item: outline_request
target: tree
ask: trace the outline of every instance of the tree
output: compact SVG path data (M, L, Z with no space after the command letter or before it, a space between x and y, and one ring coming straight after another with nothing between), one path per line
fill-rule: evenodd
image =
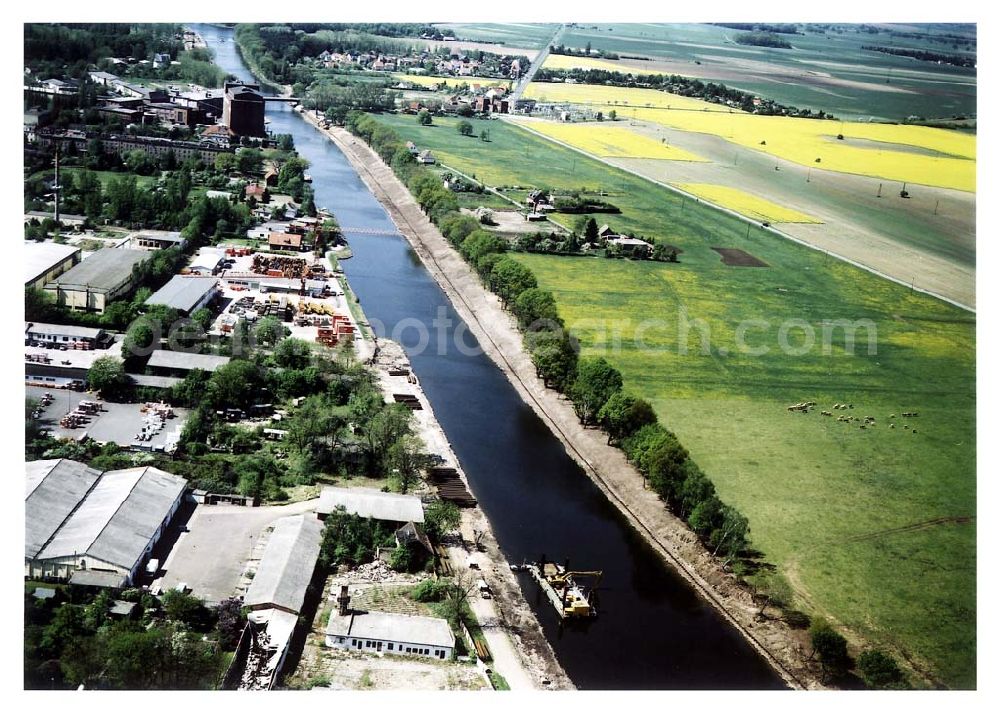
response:
M748 538L749 528L748 518L732 507L723 503L719 526L710 533L709 543L713 548L713 555L723 554L726 565L734 558L745 550L749 544Z
M840 634L831 628L825 620L816 619L810 627L810 638L813 652L818 658L822 666L824 679L829 675L836 677L843 675L850 665L846 639Z
M88 388L97 391L104 397L113 397L120 393L126 384L126 376L123 361L119 358L112 356L103 356L96 359L92 364L87 376Z
M539 328L526 333L525 340L538 376L542 378L546 387L551 387L562 393L569 390L576 376L579 346L575 338L557 326L557 330Z
M311 363L313 351L310 343L302 339L288 337L281 340L275 347L273 356L276 364L280 367L300 370L306 367Z
M867 686L872 689L899 688L905 688L906 684L903 673L895 659L885 652L876 649L863 651L859 656L857 662L857 667Z
M218 621L217 626L221 648L227 651L235 650L246 625L246 616L243 612L242 601L238 598L229 598L220 602L217 608Z
M257 323L254 329L254 336L257 343L267 347L273 346L289 333L280 320L273 316L266 316Z
M149 355L158 345L159 337L161 336L160 325L157 321L147 316L143 316L132 323L127 330L123 343L123 353L128 357Z
M255 364L245 360L233 360L217 369L212 375L205 393L207 403L215 409L220 409L230 407L247 409L256 402L261 383L261 378L259 370Z
M792 593L791 587L785 577L771 568L764 568L747 579L753 590L753 597L761 606L755 617L759 619L764 619L767 607L772 606L781 608L785 607L791 603Z
M421 472L430 465L430 457L424 450L421 439L411 436L404 436L390 445L386 454L387 463L391 470L392 476L399 485L400 493L407 494L412 486L420 481Z
M466 136L472 136L474 131L473 126L469 121L462 120L457 125L457 130L461 135Z
M457 528L461 519L460 509L453 503L448 501L436 500L427 506L425 510L424 530L433 541L440 541L445 534Z
M534 287L526 289L519 294L514 301L512 309L518 320L519 325L525 330L533 324L543 321L562 326L562 321L558 314L555 298L551 292Z
M646 400L618 391L611 396L598 412L597 419L608 434L608 444L618 442L639 430L642 426L657 422L657 417L652 407Z
M427 126L432 124L433 120L432 116L429 111L425 110L421 110L417 115L417 120L420 125Z
M200 599L194 596L171 589L164 594L161 601L163 609L168 619L181 623L193 629L205 630L211 625L212 614Z
M490 142L490 137L489 130L484 128L480 132L480 140L483 142Z
M615 121L617 118L617 114L616 110L610 110L607 116L611 119L609 120Z
M602 357L582 359L578 364L576 379L569 394L574 403L574 409L583 424L592 424L596 419L597 414L611 396L622 388L623 383L621 373Z
M537 288L537 281L530 268L511 258L504 258L497 262L490 273L489 286L500 297L504 304L508 305L527 289Z
M42 289L26 287L24 299L25 313L25 320L32 322L45 322L49 320L56 309L55 298L48 292Z
M386 465L388 452L393 443L405 436L411 434L411 415L409 410L400 405L388 405L377 412L363 427L365 440L370 461L373 466L380 469L384 469Z

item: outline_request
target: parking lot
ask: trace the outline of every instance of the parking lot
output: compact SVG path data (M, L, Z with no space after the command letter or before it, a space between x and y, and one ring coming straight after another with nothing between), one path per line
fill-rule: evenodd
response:
M160 590L166 590L183 583L192 589L192 594L206 601L217 602L236 594L245 569L254 566L263 552L262 532L280 518L315 510L319 498L284 506L247 507L224 504L216 505L199 505L187 523L188 532L183 532L162 567L166 572L158 581Z
M114 442L120 446L153 451L159 451L178 439L190 411L182 408L172 408L173 417L166 419L161 428L151 413L141 411L146 406L141 403L124 404L104 401L92 394L68 390L31 387L26 389L26 397L40 399L47 392L54 398L43 410L40 422L55 438L79 439L85 436L99 442ZM68 428L60 425L60 419L77 409L80 402L86 400L100 403L103 409L75 428ZM143 428L147 428L148 439L140 439Z

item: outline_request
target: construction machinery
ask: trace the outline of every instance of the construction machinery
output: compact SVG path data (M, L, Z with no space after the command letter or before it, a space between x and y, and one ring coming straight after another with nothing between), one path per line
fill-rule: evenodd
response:
M562 566L556 563L546 561L544 554L539 563L528 567L529 571L541 587L561 618L588 618L597 616L596 599L596 591L603 575L603 571L576 571L570 570L568 558ZM585 588L579 581L583 579L589 579L594 582Z

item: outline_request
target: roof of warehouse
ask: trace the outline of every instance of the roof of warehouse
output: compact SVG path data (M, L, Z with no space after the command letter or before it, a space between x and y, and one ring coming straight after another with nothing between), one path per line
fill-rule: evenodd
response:
M214 277L184 276L176 275L145 301L145 305L162 305L182 311L189 312L203 299L205 295L216 287L218 280Z
M133 237L138 238L171 242L178 244L183 243L187 241L180 231L171 231L144 230L134 234Z
M81 463L66 459L26 461L25 524L25 558L32 558L40 551L73 511L83 500L100 477L102 473Z
M190 370L199 369L211 372L231 361L229 357L191 353L186 353L175 351L157 350L152 352L147 363L148 367L157 367L182 370Z
M42 243L26 240L24 246L24 254L25 284L30 283L38 279L51 269L74 254L80 252L79 248L68 245L57 244L48 242Z
M186 479L152 467L139 467L106 472L37 557L42 560L80 555L87 555L130 570L141 557L154 534L167 516L174 503L186 487Z
M320 551L323 525L314 515L297 515L283 518L277 521L268 541L265 551L244 599L245 606L270 605L299 613L301 609L308 585L312 578Z
M325 634L331 635L378 640L385 640L410 644L443 647L454 647L455 638L447 621L439 618L391 613L356 611L344 616L331 613Z
M343 506L347 513L353 513L363 517L405 523L409 522L422 523L424 519L423 508L419 497L384 492L367 488L355 488L323 487L317 511L324 514L331 513L337 506Z
M150 258L153 253L149 251L112 248L104 248L97 251L55 279L46 287L56 284L65 289L77 287L100 291L110 291L129 279L134 266Z

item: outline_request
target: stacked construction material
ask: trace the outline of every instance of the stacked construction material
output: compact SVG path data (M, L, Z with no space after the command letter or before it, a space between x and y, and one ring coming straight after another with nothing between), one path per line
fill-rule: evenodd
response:
M402 393L394 393L393 398L396 403L401 403L411 410L421 410L422 406L419 400L415 395Z
M448 467L433 467L427 471L431 481L436 487L441 499L452 502L459 506L472 507L477 505L477 501L471 494L460 477L456 469Z

